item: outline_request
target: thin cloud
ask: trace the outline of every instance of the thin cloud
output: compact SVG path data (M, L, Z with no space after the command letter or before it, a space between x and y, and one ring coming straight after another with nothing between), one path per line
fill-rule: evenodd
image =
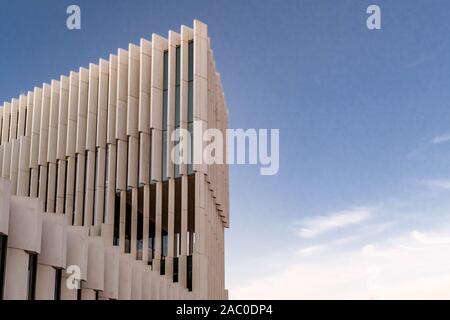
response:
M435 179L433 180L427 180L421 181L421 184L425 185L425 186L433 188L446 190L450 190L450 180L446 179Z
M298 255L303 256L307 256L320 253L328 249L328 247L324 245L315 245L317 246L312 246L303 248L298 251Z
M352 209L336 212L328 215L305 219L300 223L300 227L297 231L297 235L302 238L313 238L321 234L338 229L339 229L358 224L367 220L371 217L372 213L372 209L365 207L357 207Z
M431 143L435 145L438 144L444 143L450 141L450 133L446 133L446 134L439 135L435 137L431 140Z
M418 242L424 244L433 245L437 245L450 244L450 236L448 235L434 234L426 234L415 230L411 232L411 237Z
M320 253L320 260L315 255L309 258L305 253L300 261L293 260L292 254L277 260L280 266L280 271L276 273L268 273L264 276L256 278L233 289L230 293L232 299L369 299L448 299L450 295L450 271L447 267L450 263L450 256L442 253L450 251L450 244L448 240L450 230L431 230L426 233L412 231L395 235L383 241L365 245L356 250ZM311 247L309 252L318 252Z
M428 60L430 58L426 56L420 56L413 61L407 64L406 63L406 68L414 68L422 64Z

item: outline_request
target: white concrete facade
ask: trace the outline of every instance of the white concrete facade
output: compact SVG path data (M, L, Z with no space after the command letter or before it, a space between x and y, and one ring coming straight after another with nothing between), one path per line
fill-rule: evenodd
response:
M207 25L195 20L192 28L182 26L179 33L170 31L167 38L153 34L150 40L141 39L139 46L132 44L98 63L75 71L0 106L0 298L13 300L36 299L46 300L61 299L227 299L224 266L224 230L229 227L229 191L228 167L224 164L175 165L169 154L173 146L170 136L178 128L191 130L193 121L202 121L204 129L217 128L225 134L228 124L228 114L219 74L216 70ZM67 271L72 265L80 268L81 289L70 290L65 283L72 278Z

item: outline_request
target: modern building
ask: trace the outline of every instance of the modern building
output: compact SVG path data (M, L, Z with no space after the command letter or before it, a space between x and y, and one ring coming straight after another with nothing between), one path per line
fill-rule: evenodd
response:
M225 132L229 120L219 74L216 70L206 24L194 20L193 29L182 25L180 33L170 31L167 39L153 33L151 41L142 39L139 45L130 44L128 50L119 49L117 54L62 77L4 104L0 111L0 298L8 299L227 299L228 294L224 284L224 231L229 225L228 167L224 164L176 163L171 155L179 140L171 138L177 128L187 129L192 135L203 134L192 129L194 121L203 124L203 129L216 128ZM194 149L199 148L193 136ZM73 289L69 284L81 284Z

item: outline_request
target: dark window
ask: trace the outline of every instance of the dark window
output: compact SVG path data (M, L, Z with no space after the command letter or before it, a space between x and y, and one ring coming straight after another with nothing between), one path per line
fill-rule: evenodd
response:
M29 171L29 177L28 181L29 179L28 183L29 181L28 186L28 196L31 196L31 187L32 173L33 171L31 170L34 170L30 168Z
M85 226L85 209L86 205L85 203L86 195L85 197L86 191L86 182L87 176L88 158L88 150L85 151L84 164L84 176L83 185L82 202L82 226Z
M38 255L34 253L29 253L28 275L28 300L35 300L36 283L37 265Z
M149 246L148 250L149 254L149 264L152 264L152 260L155 259L155 240L156 228L155 224L156 214L156 185L151 183L150 188L150 209L149 230L149 242L148 240Z
M130 253L131 251L131 236L132 216L132 191L128 191L126 197L126 206L125 235L125 253Z
M66 202L67 186L67 160L65 164L63 171L64 169L64 195L63 193L64 198L63 203L63 207L64 213L66 213L66 209L65 211L66 206Z
M37 181L36 197L39 197L40 187L40 179L41 181L40 176L41 167L39 164L38 166ZM31 176L30 177L31 179Z
M18 130L19 126L19 115L17 112L16 123L16 130L15 135L16 139L19 139L19 134Z
M74 206L75 204L75 199L76 191L77 179L78 171L77 173L78 161L78 156L75 156L75 162L73 170L74 170L74 176L73 193L73 198L72 202ZM74 225L75 221L75 215L72 211L72 225ZM67 159L69 159L68 157Z
M29 107L28 105L25 109L24 122L24 132L21 134L24 135L26 134L27 121L28 107Z
M4 299L3 298L3 291L5 275L6 263L7 243L7 236L4 235L0 235L0 300Z
M144 207L143 198L143 187L138 188L138 202L137 223L137 251L138 255L137 259L142 261L143 249L143 221L144 223L143 214L143 205Z
M191 138L191 153L189 156L188 174L193 174L193 167L192 163L193 157L193 121L194 115L193 117L194 111L193 113L194 105L193 107L194 99L194 86L193 88L194 82L194 45L193 41L189 41L188 73L188 130L190 134Z
M55 272L55 283L54 296L54 300L61 300L61 289L62 273L62 269L56 269Z
M167 180L167 176L168 172L167 167L167 137L168 115L168 51L164 51L163 82L163 117L162 130L163 128L162 135L162 174L163 180Z
M105 161L106 161L105 167L104 184L104 195L103 202L104 200L103 206L104 210L103 211L103 223L107 222L106 221L106 206L107 192L108 188L107 188L109 181L108 182L109 176L108 177L109 165L109 158L110 154L109 149L110 148L109 143L106 149L106 151Z
M77 300L82 300L82 293L81 284L79 289L77 289Z
M98 148L96 148L95 154L95 158L94 160L95 164L94 179L93 190L94 188L94 193L93 197L94 201L92 219L91 224L94 225L95 225L96 214L101 214L100 212L96 212L96 206L98 195L99 197L97 190L97 175L99 171L98 170L99 165Z
M51 211L47 210L49 212L56 212L57 193L58 188L58 184L59 166L59 162L57 159L56 166L56 173L53 178L52 176L51 178L55 180L54 187L54 195L53 208L49 208L52 209Z
M160 275L165 275L165 262L166 262L164 258L165 257L161 257L164 259L161 259L160 268Z
M114 246L118 246L119 245L120 227L120 193L116 193L115 197L115 201L113 211L114 209L114 233L113 244Z
M48 197L49 179L49 168L48 164L46 169L45 186L45 192L44 207L46 211L46 212L50 212L48 207Z
M178 257L174 257L173 262L173 282L178 282L178 273L179 259Z
M181 116L180 101L180 97L181 75L181 69L180 65L181 59L181 48L179 45L176 49L176 70L175 93L175 130L179 129L180 127ZM179 165L175 164L174 165L174 169L175 177L180 177L180 170ZM176 145L180 142L176 141L175 141L175 145Z
M187 287L189 291L192 291L192 273L193 259L192 255L191 255L187 257Z

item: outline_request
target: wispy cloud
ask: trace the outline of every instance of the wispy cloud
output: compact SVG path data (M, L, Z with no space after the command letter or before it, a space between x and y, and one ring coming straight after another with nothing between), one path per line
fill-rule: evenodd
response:
M302 238L313 238L321 234L334 230L358 224L367 220L371 217L373 209L366 207L357 207L351 209L337 212L327 215L310 218L304 220L299 223L300 227L297 231L297 235Z
M426 180L420 181L421 184L426 186L429 187L439 189L450 190L450 180L446 179L433 179L429 180Z
M436 245L450 244L450 236L448 235L436 234L425 234L416 230L415 230L411 232L411 237L418 242L423 244Z
M304 247L306 248L301 248L298 252L299 255L302 256L307 256L320 253L328 249L328 246L324 245L313 245L315 246Z
M413 61L407 64L406 63L406 68L414 68L420 65L425 62L429 59L427 56L420 56Z
M446 133L446 134L439 135L434 137L431 141L432 144L439 144L444 143L450 141L450 133Z
M307 247L301 256L301 261L293 260L292 255L278 260L281 272L275 273L269 273L263 277L255 278L252 282L244 283L230 291L231 298L236 299L390 299L448 299L450 295L450 255L442 254L450 250L450 229L444 230L432 230L428 232L411 231L398 233L384 240L363 245L355 249L337 252L321 252L322 247ZM316 259L315 255L309 258L308 253L319 252L320 259Z

